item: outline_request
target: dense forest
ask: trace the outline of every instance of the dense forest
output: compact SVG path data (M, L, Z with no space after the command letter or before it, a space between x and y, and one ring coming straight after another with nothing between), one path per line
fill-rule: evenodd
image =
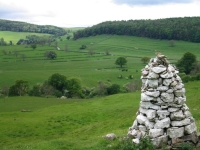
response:
M26 32L43 33L52 34L56 36L61 36L66 34L66 30L65 30L62 28L54 26L48 25L38 25L22 22L16 21L12 21L0 19L0 31L7 31L22 32Z
M183 18L171 18L152 20L139 20L117 21L109 21L103 22L99 24L78 31L74 34L74 38L75 40L82 37L95 36L95 35L106 34L128 35L133 36L146 37L156 39L178 40L181 40L195 42L200 42L200 17L185 17Z

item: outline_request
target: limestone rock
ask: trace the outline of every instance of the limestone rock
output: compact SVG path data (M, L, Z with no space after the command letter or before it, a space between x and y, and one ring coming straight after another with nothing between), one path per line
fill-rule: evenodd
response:
M176 127L172 128L174 127L170 128L168 128L167 131L167 136L168 134L170 138L175 138L182 137L184 134L184 127L179 127L181 128Z
M173 77L173 73L171 72L165 72L159 75L161 76L161 77L166 79L171 78Z
M186 126L185 127L185 132L186 134L190 134L196 131L197 131L197 129L195 123L194 122Z
M166 119L159 120L157 121L154 127L155 129L159 129L166 128L170 127L170 118L164 118Z
M167 145L168 140L168 136L166 135L165 135L158 137L154 138L151 140L153 145L156 147L154 148L161 148L165 145Z
M179 110L179 111L171 113L170 117L172 121L173 120L177 120L176 121L182 120L186 117L185 116L182 111L183 110Z
M149 80L148 78L147 82L148 80L148 86L152 88L157 88L158 86L158 80Z
M163 145L167 145L170 149L175 149L182 146L182 143L185 142L195 145L199 145L198 142L197 129L194 118L192 116L186 103L185 89L181 79L178 74L179 72L174 65L169 64L165 56L158 52L156 58L152 58L142 71L142 75L141 78L142 82L141 95L140 107L137 113L137 117L133 123L132 127L129 128L128 135L129 137L133 138L133 142L138 144L143 136L149 136L154 146L158 149L162 147Z
M159 74L165 71L166 69L166 67L164 66L160 66L156 67L153 67L152 70L154 72L158 74Z
M161 98L164 102L169 103L173 102L174 100L174 94L166 93L162 93L161 96Z
M186 119L179 121L171 121L171 125L175 127L179 127L187 125L191 124L190 123L190 119L186 118Z
M154 138L159 136L163 135L164 132L163 129L150 129L149 132L149 136Z
M160 93L159 91L154 91L152 92L146 91L145 94L152 97L157 97L161 94Z
M158 110L157 113L160 119L168 118L166 117L169 116L170 112L169 114L168 110Z
M117 136L113 133L109 133L111 134L107 134L104 138L110 140L114 140L116 137Z
M137 122L141 124L145 124L145 121L149 120L144 116L140 114L140 115L137 116Z

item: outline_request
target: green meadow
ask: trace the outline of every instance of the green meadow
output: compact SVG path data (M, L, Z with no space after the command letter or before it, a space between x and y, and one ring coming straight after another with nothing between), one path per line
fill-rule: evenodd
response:
M108 142L104 140L102 136L104 136L108 133L114 133L119 137L125 136L129 128L132 124L136 116L136 113L139 107L140 97L140 91L133 93L127 93L91 99L71 99L63 100L55 98L21 97L16 97L0 98L0 149L5 150L30 150L66 150L70 149L75 150L102 150L111 149L108 145L113 145L117 141ZM44 46L38 45L35 50L24 45L4 46L0 46L0 86L7 85L13 85L17 79L27 80L31 86L37 83L41 83L48 79L53 73L59 73L69 77L76 77L81 79L82 85L90 88L96 86L98 81L116 83L122 86L136 79L140 79L140 70L147 64L141 63L141 57L155 57L155 51L158 51L166 55L171 63L175 63L179 59L188 51L196 55L198 60L200 60L200 43L195 43L180 41L175 41L174 47L170 47L169 41L127 36L107 35L101 35L97 36L83 38L76 40L67 40L66 36L57 39L59 51L53 46ZM187 104L195 119L198 127L198 131L200 131L200 91L200 81L194 81L185 84L187 100ZM2 37L7 41L23 38L27 35L20 36L16 33L10 32L11 36L7 39L9 32L4 32L0 31L0 37ZM121 56L127 57L128 63L122 67L129 70L123 71L115 64L115 60ZM53 60L49 60L44 57L44 52L51 50L57 52L57 58ZM78 49L83 45L87 45L86 49L82 50ZM22 53L26 55L25 61L21 57ZM126 79L129 75L133 75L133 79ZM16 50L20 54L17 56L13 55ZM124 77L121 79L117 78L120 74ZM9 53L4 56L3 50ZM20 112L24 109L31 112ZM94 55L90 55L89 51L93 51ZM107 50L110 55L104 55ZM69 50L65 51L66 44ZM25 34L30 35L30 33Z
M60 73L69 77L73 76L81 79L83 85L87 87L92 87L96 85L98 81L108 81L122 85L132 81L125 78L132 74L135 80L140 77L140 70L146 65L141 62L141 57L147 56L148 57L155 57L155 51L159 51L167 56L170 62L173 63L182 57L184 53L189 51L195 54L198 60L200 59L200 54L199 52L200 44L180 41L175 41L175 46L170 48L168 40L156 40L144 38L127 36L107 35L98 35L100 36L89 37L76 40L67 40L65 35L60 39L56 39L61 50L57 50L54 46L42 46L38 45L34 51L31 47L25 47L24 45L6 46L1 46L0 49L0 73L1 77L0 81L0 85L9 84L7 85L13 84L16 80L21 79L29 81L30 85L43 82L51 75L54 73ZM119 56L124 56L128 59L127 65L122 67L129 69L127 71L123 71L114 63ZM44 53L48 50L54 50L57 54L57 58L54 60L48 60L44 57ZM87 49L80 50L81 45L86 45ZM20 54L17 56L12 55L16 50ZM22 53L26 55L24 62L21 57ZM11 53L4 56L3 50ZM68 52L64 51L66 44L69 50ZM95 53L91 56L88 51L92 51ZM122 75L123 79L118 79L118 75ZM104 55L107 50L110 55Z
M18 39L23 39L27 36L30 35L45 36L43 35L49 36L49 34L34 33L23 32L19 32L5 31L0 31L0 38L4 38L4 42L5 40L8 44L11 40L12 41L14 45L15 44L20 40Z
M56 150L54 149L63 150L71 149L74 150L109 150L108 145L114 145L116 141L108 142L102 137L109 133L115 133L118 137L122 137L126 135L129 127L131 126L136 116L136 113L139 107L140 97L140 91L134 93L118 94L110 96L85 100L74 99L64 100L53 98L20 97L11 97L4 99L0 99L0 138L1 136L0 145L0 149L5 150L25 150L29 149L36 150ZM198 127L198 131L200 131L200 104L199 106L200 98L200 93L198 92L200 88L200 81L196 82L190 82L185 84L187 100L187 104L196 120L196 124ZM23 109L32 111L30 112L20 112Z

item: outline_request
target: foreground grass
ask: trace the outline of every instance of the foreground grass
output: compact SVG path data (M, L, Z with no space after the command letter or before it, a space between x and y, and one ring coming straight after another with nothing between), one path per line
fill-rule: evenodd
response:
M133 94L121 94L98 99L84 100L66 100L26 97L20 97L4 99L1 99L0 128L1 128L0 135L1 139L0 144L0 149L25 149L29 147L33 149L81 149L92 147L99 144L103 136L110 132L114 132L118 135L126 134L127 127L131 125L136 111L138 108L139 93ZM31 110L31 112L23 113L21 111L22 109Z
M5 150L17 150L15 149L23 150L27 149L40 150L53 150L57 149L60 150L64 149L81 150L100 150L111 149L107 146L116 142L116 141L109 143L105 141L102 137L109 133L115 133L118 137L126 135L128 129L132 124L136 116L136 113L139 107L140 97L140 92L135 93L119 94L106 97L86 100L73 99L67 100L63 100L52 98L21 97L15 97L4 99L0 99L0 138L1 136L0 145L0 149ZM198 92L200 88L200 81L196 82L190 82L185 85L186 89L187 103L196 121L196 125L198 126L198 131L200 131L200 97L200 93ZM21 112L22 109L31 110L31 112L27 112L25 113Z

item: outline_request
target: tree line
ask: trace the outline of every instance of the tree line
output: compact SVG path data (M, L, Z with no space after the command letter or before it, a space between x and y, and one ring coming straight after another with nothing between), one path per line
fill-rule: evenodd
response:
M41 33L52 34L57 36L61 36L66 34L68 32L65 29L58 27L50 25L38 25L22 22L16 21L12 21L0 19L0 31L5 31L22 32L26 32Z
M156 39L177 40L189 41L194 42L200 42L200 17L186 17L182 18L171 18L152 20L133 20L123 21L125 20L119 21L108 21L86 28L82 30L78 30L78 31L74 33L74 38L75 40L79 38L98 35L103 34L109 34L124 35L135 36L151 38Z
M123 92L133 92L139 90L141 86L141 82L138 80L132 80L134 81L128 83L121 88L119 84L113 84L109 81L103 82L104 81L99 81L95 87L91 88L85 87L81 84L81 80L79 78L75 77L67 77L58 73L54 73L46 80L42 83L38 83L36 84L31 87L29 86L29 82L22 79L14 81L16 83L10 86L8 85L3 85L0 90L0 97L17 96L22 96L27 95L31 96L44 97L56 97L61 98L59 97L76 98L90 98L98 96L103 96L115 94Z

